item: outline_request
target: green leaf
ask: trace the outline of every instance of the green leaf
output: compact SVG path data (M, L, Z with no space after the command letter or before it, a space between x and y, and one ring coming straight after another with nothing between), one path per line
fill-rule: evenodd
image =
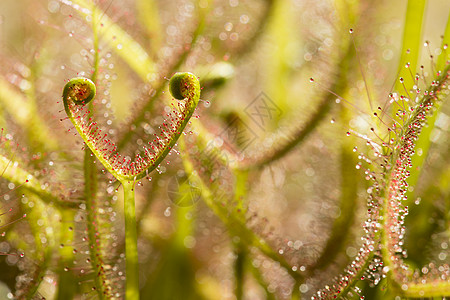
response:
M152 74L155 73L156 69L155 65L147 53L138 42L133 39L129 34L113 21L98 7L93 2L86 0L73 0L72 6L83 16L92 18L93 25L97 28L100 38L104 41L144 80L149 80ZM68 3L64 1L63 3Z
M13 183L18 186L23 184L22 188L27 190L36 195L44 201L50 203L60 206L72 206L73 203L60 201L63 197L61 195L57 195L49 189L46 185L39 181L39 179L34 176L26 170L21 167L17 161L14 161L10 158L0 155L0 169L2 173L1 177Z
M423 167L432 143L431 137L435 124L437 118L441 112L442 107L440 103L436 103L435 109L435 113L429 117L427 122L429 126L423 127L419 139L416 144L415 150L416 154L412 158L412 164L414 172L411 172L411 176L407 180L409 186L415 187L421 175ZM449 58L450 54L449 50L445 50L438 58L436 68L438 70L442 70L445 66L446 62ZM450 13L449 15L446 28L445 33L443 38L442 47L446 44L448 45L450 42ZM409 205L414 199L414 191L408 191L407 196Z
M422 26L426 3L426 0L409 0L408 2L404 26L402 50L398 68L398 72L399 76L404 78L404 85L408 91L414 85L414 81L405 65L407 63L411 64L409 67L413 75L416 73L417 64L421 47ZM395 90L398 91L404 92L403 84L398 80L395 85Z
M448 49L442 51L444 52L438 57L437 62L436 69L439 70L443 69L445 67L446 61L450 59L450 50ZM441 48L448 47L450 43L450 14L449 14L445 31L442 42L442 44Z
M163 35L160 33L164 30L161 25L158 6L157 1L153 0L137 0L136 2L137 16L140 22L145 26L150 48L152 53L156 53L162 45Z
M17 91L4 79L0 77L0 107L6 111L22 129L26 134L33 149L45 152L46 151L53 151L58 149L58 144L56 139L52 135L48 127L44 122L39 113L35 102L28 99L22 94Z

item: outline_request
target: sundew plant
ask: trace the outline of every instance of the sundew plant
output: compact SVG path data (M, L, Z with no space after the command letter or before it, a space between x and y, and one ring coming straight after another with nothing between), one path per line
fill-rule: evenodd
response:
M153 299L164 300L205 299L445 299L450 296L450 86L450 1L292 0L160 0L4 0L0 2L0 294L0 299Z

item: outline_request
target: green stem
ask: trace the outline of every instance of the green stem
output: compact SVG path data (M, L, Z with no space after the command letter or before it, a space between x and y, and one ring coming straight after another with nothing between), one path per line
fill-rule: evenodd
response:
M406 289L401 293L407 297L415 298L422 297L420 298L442 297L450 294L450 283L448 282L439 281L434 283L433 282L429 283L412 283L408 284Z
M73 244L74 238L74 231L69 229L74 227L74 223L75 211L71 209L60 210L61 218L61 225L60 230L61 234L60 238L61 244L65 245L59 251L60 257L59 276L57 294L56 300L73 299L76 291L76 287L73 283L75 279L72 272L68 272L63 269L67 268L72 268L74 260L73 248L68 245Z
M157 176L152 179L152 184L146 197L143 205L139 210L136 215L137 233L138 237L140 235L143 228L142 222L141 221L145 218L146 218L153 203L154 197L151 196L154 195L158 193L159 183L158 185L160 177ZM124 252L125 246L125 244L123 240L116 249L116 253L115 254L114 259L117 259L120 254Z
M450 54L447 48L450 43L450 11L447 20L446 27L444 35L441 46L443 53L439 56L437 60L436 69L439 70L443 69L446 65L446 61L450 58ZM444 49L445 46L447 49Z
M238 236L247 247L255 247L261 251L265 255L275 261L279 262L280 266L286 269L289 274L296 280L303 282L304 280L302 275L292 270L292 266L285 260L285 258L272 248L264 238L256 234L254 231L247 227L243 218L236 214L230 214L227 208L223 206L217 196L223 193L219 190L211 190L202 179L195 170L193 163L191 158L186 150L186 145L183 136L179 140L179 147L184 168L187 174L191 174L192 181L196 183L196 186L200 187L201 196L205 203L221 220L233 235Z
M247 250L244 243L240 241L234 243L234 250L236 257L234 264L235 282L235 296L237 300L241 300L244 299L244 282L245 270L247 259ZM246 222L244 218L246 209L244 202L247 196L247 191L248 171L244 171L234 170L235 180L235 188L234 192L235 208L236 212L241 212L236 216L239 218L244 222Z
M112 298L112 288L105 274L105 266L102 253L102 249L99 231L99 223L100 221L97 214L97 206L96 201L97 197L98 183L97 168L95 164L95 158L91 149L87 147L84 151L84 177L85 181L84 185L84 195L86 203L87 220L89 252L91 265L96 275L94 278L94 282L99 300ZM91 78L94 83L97 80L99 67L98 34L96 20L96 13L94 10L93 27L92 25L93 35L93 47L95 51L93 63L93 72ZM93 117L93 104L91 100L89 104L89 117Z
M276 300L276 299L273 293L269 291L267 282L266 282L261 273L261 270L253 265L252 263L248 264L248 265L252 273L253 277L257 282L264 290L266 293L266 300ZM297 282L296 280L296 284L297 286Z
M300 282L295 281L291 296L291 300L300 300L301 298L299 287L300 287Z
M26 286L19 292L23 294L16 294L17 299L23 299L30 300L35 299L41 284L44 280L44 276L48 271L49 265L52 260L54 245L53 240L54 237L52 232L46 232L42 230L50 224L44 220L44 226L39 226L38 221L45 213L46 205L35 196L31 195L27 195L35 204L35 205L28 215L27 220L34 238L34 249L35 253L31 254L36 264L35 271L29 274L31 278ZM48 243L42 242L42 236L48 241Z
M244 299L244 284L245 266L247 258L247 255L245 247L242 243L239 242L234 245L234 251L236 255L236 259L234 263L235 285L235 294L236 300L240 300Z
M414 82L405 66L406 63L410 63L409 67L412 73L415 74L421 46L422 28L423 28L422 24L426 6L426 0L408 0L404 26L402 50L398 68L399 77L405 78L403 84L397 79L394 90L403 92L406 88L408 90L413 86ZM393 115L395 118L395 111L393 111Z
M97 294L100 300L105 299L110 299L112 289L107 279L104 270L104 264L101 251L101 244L98 229L99 221L97 215L97 209L96 200L98 184L97 169L94 163L95 159L90 149L86 147L85 151L84 162L85 190L84 197L85 195L87 217L88 239L91 265L96 275L94 279L94 283L96 288Z
M128 300L139 299L139 282L138 263L137 240L137 234L135 210L134 182L123 181L122 183L124 192L124 203L125 225L125 236L126 272L126 299Z

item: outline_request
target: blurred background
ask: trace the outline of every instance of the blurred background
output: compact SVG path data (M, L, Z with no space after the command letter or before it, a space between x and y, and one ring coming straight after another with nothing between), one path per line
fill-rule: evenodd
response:
M0 253L25 253L25 259L12 255L0 255L0 299L13 299L13 293L24 299L67 299L61 291L66 288L74 299L97 298L86 239L86 207L83 203L83 143L65 116L60 96L67 80L76 76L91 76L95 68L94 59L97 50L99 57L95 118L126 155L132 157L162 123L171 99L166 80L176 71L189 71L199 76L202 86L202 101L184 138L186 146L169 155L157 170L136 189L138 221L141 299L307 299L337 276L357 254L364 231L368 183L363 169L356 168L359 153L369 153L364 140L345 134L350 129L368 135L371 127L383 128L371 115L379 105L389 113L385 104L399 75L407 1L343 1L281 0L171 1L141 0L111 1L1 0L0 7L0 125L8 135L2 147L2 155L21 166L73 207L60 209L26 190L12 186L10 178L1 178L2 198ZM450 106L444 102L427 141L420 161L408 192L410 213L406 220L405 245L408 263L417 269L434 261L437 265L449 262L449 150ZM111 298L122 298L124 277L122 197L115 191L119 186L98 166L99 186L95 209L99 217L99 238L109 284L115 289ZM450 1L430 0L426 2L421 31L421 44L430 41L429 48L420 47L418 65L425 64L425 72L433 73L429 55L438 56L450 9ZM397 293L375 272L370 279L357 284L366 299L394 299ZM264 252L255 240L263 238L272 249ZM204 199L208 193L213 204Z

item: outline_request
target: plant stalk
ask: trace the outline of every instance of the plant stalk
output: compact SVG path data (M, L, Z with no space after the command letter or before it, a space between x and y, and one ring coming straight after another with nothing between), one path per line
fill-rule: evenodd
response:
M125 243L126 265L126 299L129 300L139 299L139 280L138 263L137 240L137 233L135 207L134 182L123 181L122 183L124 192L124 204L125 226Z

